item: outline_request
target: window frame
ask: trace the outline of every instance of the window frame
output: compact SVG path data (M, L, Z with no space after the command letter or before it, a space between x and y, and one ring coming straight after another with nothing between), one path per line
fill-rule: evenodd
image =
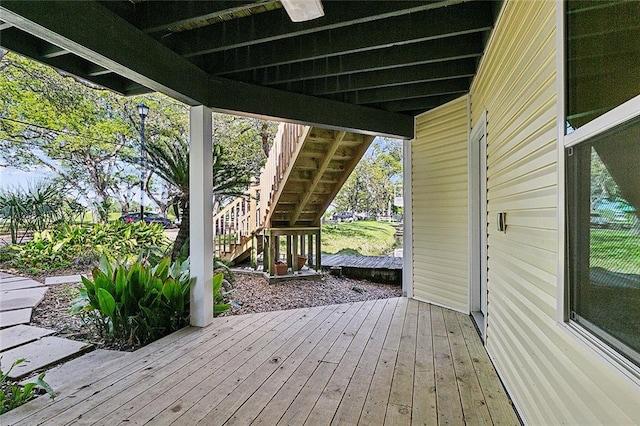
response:
M567 52L566 37L567 33L565 16L566 6L564 2L559 2L556 12L556 41L557 53L556 58L557 80L557 126L558 192L558 263L557 286L557 324L581 343L636 385L640 385L640 368L612 346L585 327L571 319L570 293L572 289L568 278L569 266L568 257L568 203L566 167L565 156L568 149L597 136L635 118L640 117L640 94L569 133L566 132L566 100L567 80L565 61Z

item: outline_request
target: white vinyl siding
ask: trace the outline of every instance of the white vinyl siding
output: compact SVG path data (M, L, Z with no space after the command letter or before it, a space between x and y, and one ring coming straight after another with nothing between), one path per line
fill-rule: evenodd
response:
M411 142L413 258L413 296L417 299L433 303L463 312L468 313L468 218L467 195L468 97L464 96L416 118L416 139Z
M557 311L559 244L562 233L557 228L558 219L557 78L564 78L556 73L556 1L507 1L490 40L470 92L472 125L487 111L487 121L488 279L487 349L526 424L636 424L640 418L640 389L565 329L557 320L561 316ZM506 233L496 231L497 212L506 212Z

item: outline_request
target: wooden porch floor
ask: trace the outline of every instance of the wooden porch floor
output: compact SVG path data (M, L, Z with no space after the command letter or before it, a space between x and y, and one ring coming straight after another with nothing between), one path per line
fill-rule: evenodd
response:
M78 380L59 390L59 395L53 402L43 396L1 417L0 424L127 424L179 425L256 424L277 425L428 424L520 424L469 318L462 314L405 298L383 300L220 318L205 329L187 328L103 367L89 379Z

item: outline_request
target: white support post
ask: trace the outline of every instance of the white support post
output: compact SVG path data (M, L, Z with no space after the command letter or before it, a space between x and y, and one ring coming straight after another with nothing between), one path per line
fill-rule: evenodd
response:
M411 140L404 140L403 143L403 233L403 279L402 281L403 295L409 298L413 298L413 236L412 223L413 219L412 214L412 176L411 153Z
M190 217L190 276L195 279L191 286L190 307L190 322L192 326L205 327L213 321L213 290L212 286L213 270L213 211L212 192L213 188L212 157L212 113L209 108L202 106L190 107L190 140L189 181L190 193L189 197Z

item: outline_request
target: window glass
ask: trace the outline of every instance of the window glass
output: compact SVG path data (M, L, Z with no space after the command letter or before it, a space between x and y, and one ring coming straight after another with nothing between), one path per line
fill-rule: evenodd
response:
M567 97L567 132L577 128L621 104L640 94L640 1L632 1L596 2L590 1L568 1L566 11L566 45Z
M640 208L640 119L636 119L577 146L567 150L568 194L569 204L568 209L569 249L568 253L571 318L616 349L636 364L640 365L640 224L639 216Z

